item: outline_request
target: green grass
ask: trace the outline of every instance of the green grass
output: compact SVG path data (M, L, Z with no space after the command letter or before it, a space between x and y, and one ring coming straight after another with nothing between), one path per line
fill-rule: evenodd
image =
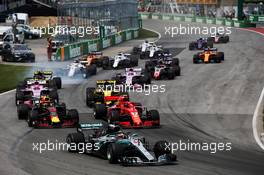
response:
M22 81L25 77L27 73L30 69L30 67L22 66L18 66L4 65L0 64L0 93L2 93L6 91L14 89L17 85L19 81Z
M151 31L144 29L140 29L139 32L139 37L137 39L153 38L157 38L160 36L158 34L152 31Z

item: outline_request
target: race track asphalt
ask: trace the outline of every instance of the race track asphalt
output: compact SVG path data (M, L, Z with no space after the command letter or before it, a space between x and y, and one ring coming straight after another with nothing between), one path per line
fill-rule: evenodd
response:
M158 129L135 130L153 142L166 139L171 142L177 142L181 140L187 142L204 142L208 143L217 142L232 142L232 151L219 151L214 154L204 151L177 151L179 161L178 165L154 167L123 167L119 165L111 165L106 161L99 158L80 154L71 154L66 151L48 151L41 153L32 150L32 143L52 141L54 142L65 141L66 135L75 129L29 129L25 122L17 120L16 109L14 102L14 93L10 93L0 96L0 106L1 110L0 117L0 154L1 159L0 170L0 175L19 174L54 174L58 175L67 174L71 175L76 174L102 175L121 174L155 175L164 174L191 175L225 175L229 174L236 175L261 175L264 171L264 154L254 140L252 129L252 116L262 89L264 85L264 44L264 39L255 33L233 29L230 37L231 43L217 45L218 50L225 52L225 61L221 64L193 65L191 56L195 53L187 50L188 42L197 39L198 35L183 35L172 38L165 34L164 26L175 26L176 22L168 21L148 20L143 22L145 27L158 31L162 36L159 41L164 47L173 48L179 51L184 50L176 56L180 58L183 75L172 81L153 81L153 84L166 85L166 93L154 93L148 96L141 94L132 94L131 99L142 103L150 108L159 110L161 114L161 121L162 127ZM77 108L81 115L81 122L92 121L91 112L85 105L85 87L94 86L95 80L110 78L116 71L99 71L98 75L87 80L80 84L64 85L59 95L69 108Z

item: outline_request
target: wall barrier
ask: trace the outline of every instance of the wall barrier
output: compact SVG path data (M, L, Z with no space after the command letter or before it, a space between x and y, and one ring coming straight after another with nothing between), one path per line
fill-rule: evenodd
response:
M245 28L252 27L256 27L256 24L254 24L249 21L242 21L220 18L199 17L197 16L184 16L175 14L167 14L155 13L141 12L139 14L142 20L143 19L153 19L170 20L186 22L194 22L208 24L213 24L227 26L232 27Z
M139 33L139 29L131 29L129 30L123 31L113 35L111 35L101 39L88 40L72 44L66 45L63 47L59 48L54 56L56 61L65 61L70 60L74 58L86 55L90 52L95 51L99 51L106 48L113 46L132 39L138 38Z

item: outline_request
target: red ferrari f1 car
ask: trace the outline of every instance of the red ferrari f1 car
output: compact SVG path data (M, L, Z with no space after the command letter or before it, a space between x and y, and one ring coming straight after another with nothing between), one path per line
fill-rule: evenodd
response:
M141 103L130 102L126 96L107 96L109 97L105 97L105 101L110 101L113 103L109 105L103 104L95 104L94 113L94 117L97 119L102 119L108 121L108 123L117 124L123 127L124 128L136 128L155 127L159 127L160 125L160 116L158 111L156 110L149 110L148 111L146 107L143 107Z

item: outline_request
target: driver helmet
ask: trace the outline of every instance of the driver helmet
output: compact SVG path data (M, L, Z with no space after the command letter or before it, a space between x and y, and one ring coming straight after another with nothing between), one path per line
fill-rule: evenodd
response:
M49 104L51 103L51 101L50 97L46 96L41 96L40 101L40 105L41 103L42 107L46 107L50 105Z
M108 127L108 133L113 133L117 132L121 130L120 126L111 124L109 124Z

